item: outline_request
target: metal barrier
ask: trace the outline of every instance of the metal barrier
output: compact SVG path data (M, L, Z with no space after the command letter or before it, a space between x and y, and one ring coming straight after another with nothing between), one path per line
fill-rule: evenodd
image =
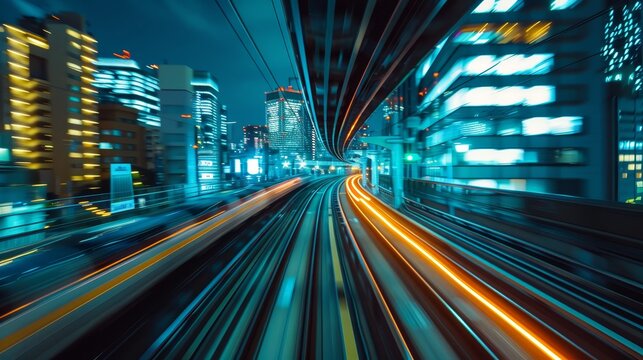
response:
M597 201L564 196L492 189L461 185L450 184L416 179L405 179L405 196L425 203L430 202L440 207L446 212L463 211L487 212L497 214L516 213L529 218L533 218L563 226L614 238L637 240L643 240L643 230L640 225L643 220L643 206Z

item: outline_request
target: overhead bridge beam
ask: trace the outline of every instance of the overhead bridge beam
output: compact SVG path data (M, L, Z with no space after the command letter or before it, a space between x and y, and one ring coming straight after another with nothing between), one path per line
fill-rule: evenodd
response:
M282 0L299 72L316 127L329 152L340 160L346 160L345 153L352 138L368 117L391 92L395 89L421 60L442 38L450 33L458 20L470 11L476 0L430 0L404 1L382 0L321 1L315 0Z

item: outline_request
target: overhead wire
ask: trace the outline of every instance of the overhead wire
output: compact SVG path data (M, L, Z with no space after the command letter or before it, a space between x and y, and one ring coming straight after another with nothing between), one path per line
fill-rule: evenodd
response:
M227 0L230 6L245 34L250 41L253 48L259 56L262 62L273 81L276 88L280 95L284 100L286 109L289 110L294 118L298 117L296 113L293 109L290 101L286 96L281 87L280 87L275 75L249 29L246 23L240 13L237 7L232 0ZM235 28L232 22L225 14L225 12L218 0L215 0L219 8L228 22L228 23L233 29ZM235 29L235 33L240 42L244 43L244 48L251 58L252 54L243 41L238 33ZM299 121L300 129L303 135L306 136L306 129L304 125L304 121ZM267 84L270 88L271 85L266 76L262 73ZM256 62L253 57L253 61L258 68L260 68Z

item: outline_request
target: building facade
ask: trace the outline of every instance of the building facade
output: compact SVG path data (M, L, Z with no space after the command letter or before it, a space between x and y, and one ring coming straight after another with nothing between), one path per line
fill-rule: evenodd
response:
M617 201L629 203L643 203L643 100L643 58L642 35L643 7L641 1L632 0L610 8L605 24L602 54L605 64L605 81L609 86L613 105L611 117L615 119L617 124L616 133L617 138L615 144L617 155L617 167L615 172L617 184Z
M164 183L168 185L183 184L196 188L197 184L197 138L194 105L194 91L191 83L193 78L193 69L183 65L160 65L159 70L159 75L161 114L160 141L163 148L163 171Z
M612 126L608 111L608 93L602 77L602 59L595 55L600 51L603 29L601 18L592 16L605 8L606 1L516 1L484 1L462 20L458 28L429 53L413 77L418 105L414 107L420 120L415 126L416 134L422 134L421 145L408 151L421 154L419 176L431 180L505 189L562 194L608 200L613 198L613 179L607 176L613 165Z
M98 146L97 97L93 83L96 67L97 41L86 32L84 18L78 14L68 13L59 13L43 19L22 18L17 26L4 24L1 32L3 52L2 73L7 75L7 81L2 88L4 107L2 122L5 130L11 132L13 161L18 165L37 170L39 174L39 182L46 184L49 192L65 197L88 191L99 191L100 169Z
M280 88L265 94L266 124L268 128L268 135L270 147L279 150L279 154L283 158L310 160L314 158L313 148L314 130L311 122L307 114L302 92L289 86L288 88Z
M109 183L110 173L110 165L113 163L126 163L131 164L132 170L137 172L139 175L147 170L146 149L146 128L140 124L138 113L135 109L115 103L101 103L99 106L99 123L100 135L99 150L101 162L101 177L104 183ZM153 181L145 185L154 185Z
M96 78L95 85L99 92L99 101L106 103L119 103L125 106L135 109L138 115L138 123L146 128L146 168L162 174L162 152L160 146L160 112L159 83L155 69L140 66L134 59L114 58L98 58Z
M218 82L213 75L205 71L195 71L191 83L194 93L194 106L197 141L198 151L197 149L198 163L197 176L199 184L200 190L212 191L221 189L222 174L221 157L221 107Z

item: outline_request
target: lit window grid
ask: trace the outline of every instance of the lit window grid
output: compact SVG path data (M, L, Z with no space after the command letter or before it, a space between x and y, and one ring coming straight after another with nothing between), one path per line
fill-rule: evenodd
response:
M641 28L642 14L642 6L640 1L636 1L625 5L619 9L611 8L608 14L608 18L605 25L604 40L604 45L602 49L602 54L607 63L606 70L606 82L626 82L635 93L643 90L643 72L641 54L642 26ZM629 73L624 72L631 64L635 65L634 69ZM617 21L616 16L617 10L623 21ZM622 48L617 48L618 42L622 42Z
M160 110L158 92L159 88L158 81L155 77L140 73L136 71L122 70L118 70L121 68L103 67L97 71L95 84L96 88L101 89L110 90L117 98L122 105L138 110L138 121L145 126L160 127Z
M51 168L51 160L53 147L50 128L41 128L36 126L37 122L49 122L51 120L35 113L40 110L50 111L49 105L32 102L42 95L35 92L34 88L38 85L38 81L30 79L29 66L29 42L45 49L49 47L45 40L36 35L12 26L4 24L3 26L6 37L8 67L9 107L11 118L12 155L15 162L32 169ZM45 137L39 140L38 137Z

